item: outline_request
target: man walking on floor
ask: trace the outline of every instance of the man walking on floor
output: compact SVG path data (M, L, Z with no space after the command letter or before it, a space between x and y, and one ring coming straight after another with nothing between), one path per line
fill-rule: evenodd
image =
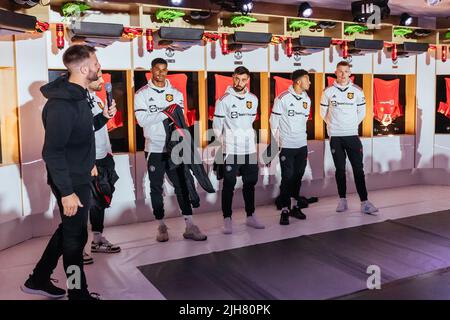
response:
M42 93L48 100L42 112L42 118L45 131L45 137L42 155L45 162L48 174L48 182L57 201L62 221L50 240L41 258L34 269L32 274L22 287L23 292L42 295L53 298L59 298L64 297L66 291L53 285L50 277L58 263L59 257L63 256L64 270L68 278L74 281L68 281L68 298L75 300L93 300L99 297L89 293L86 278L83 269L83 249L87 241L87 222L91 199L91 192L90 185L92 178L95 161L95 141L94 130L106 123L109 117L107 111L94 118L87 100L87 89L90 82L97 80L100 69L100 65L97 59L94 48L84 45L73 45L67 49L63 56L63 62L69 72L69 77L63 76L41 88Z
M213 124L213 128L216 139L222 142L225 155L224 160L222 199L222 208L224 220L223 234L232 234L232 207L234 191L238 174L242 175L243 187L242 191L245 203L245 209L247 216L246 225L258 229L264 229L265 227L262 223L258 221L255 215L255 186L258 180L259 168L258 169L255 136L253 125L256 117L258 108L258 98L247 89L247 84L250 79L250 73L248 69L244 67L237 67L233 74L233 86L228 87L225 94L219 99L216 102Z
M289 215L298 219L306 219L306 217L300 208L300 195L301 181L306 168L308 151L307 146L307 123L311 108L311 100L306 92L309 88L311 84L307 70L300 69L293 72L292 77L293 84L285 91L280 94L275 100L270 119L270 123L272 135L275 139L279 137L279 143L281 150L279 155L281 168L281 177L282 177L278 202L282 208L281 212L280 221L280 225L289 225ZM291 197L298 201L291 210Z
M136 92L134 105L136 118L139 125L144 129L145 145L145 153L148 164L148 174L150 182L151 196L151 201L154 214L159 223L157 241L164 242L169 240L168 229L164 221L163 182L166 173L174 187L177 200L186 224L186 228L183 237L197 241L207 240L207 236L201 232L199 228L194 224L192 216L192 208L189 199L189 193L184 174L183 164L172 170L168 168L171 155L167 152L166 145L166 132L163 121L168 118L162 111L175 103L182 107L184 105L182 93L173 87L166 78L168 71L168 65L167 61L161 58L157 58L152 61L151 68L152 77L148 84Z
M342 61L337 64L336 73L337 78L335 83L325 89L322 95L320 110L321 116L327 125L327 129L330 140L330 146L336 170L335 175L340 200L336 209L337 212L343 212L348 210L346 195L346 157L348 157L352 166L356 187L361 203L361 212L367 214L373 214L379 210L368 200L368 195L365 182L365 177L363 165L363 149L362 144L358 135L358 126L365 117L366 107L364 92L350 80L351 72L349 62Z

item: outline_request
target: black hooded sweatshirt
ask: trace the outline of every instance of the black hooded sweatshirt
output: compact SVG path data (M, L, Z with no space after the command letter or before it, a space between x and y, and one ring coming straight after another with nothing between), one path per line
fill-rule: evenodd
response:
M48 183L56 186L62 197L72 194L74 186L88 184L92 181L91 172L95 163L95 139L94 130L104 125L109 120L100 114L94 118L87 99L87 90L77 84L69 82L67 77L63 76L43 86L39 89L48 100L43 109L42 118L45 131L45 137L42 155L45 162L48 174Z

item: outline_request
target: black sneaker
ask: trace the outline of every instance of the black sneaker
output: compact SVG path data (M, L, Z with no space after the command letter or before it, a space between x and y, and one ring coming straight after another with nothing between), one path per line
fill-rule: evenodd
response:
M289 211L287 210L282 210L280 218L280 225L289 225Z
M299 207L295 206L294 207L291 211L290 209L289 215L295 218L303 220L307 218L306 217L303 213Z
M21 290L26 293L30 294L41 295L49 298L58 299L65 297L66 291L53 285L52 281L56 283L59 282L55 279L50 279L43 283L36 283L31 276L30 276L26 282L21 286Z
M279 196L275 199L275 203L277 210L281 210L283 208L283 204L281 203L281 199Z

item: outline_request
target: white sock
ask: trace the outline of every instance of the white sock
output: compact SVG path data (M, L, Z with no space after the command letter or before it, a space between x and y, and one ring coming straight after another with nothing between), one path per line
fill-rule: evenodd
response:
M193 219L192 215L185 215L183 216L186 224L186 226L190 226L194 225L193 220Z
M95 243L97 243L101 242L102 237L102 233L98 232L93 232L93 238L94 236L93 241Z
M158 220L160 226L164 226L165 224L164 220L163 219L159 219L161 220Z

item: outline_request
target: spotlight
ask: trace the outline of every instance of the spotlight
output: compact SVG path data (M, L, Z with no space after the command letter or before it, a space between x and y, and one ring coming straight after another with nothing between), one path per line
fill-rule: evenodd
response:
M400 17L400 25L403 26L410 26L413 22L413 17L411 16L407 13L403 13Z
M313 12L313 10L311 6L308 2L302 2L299 7L298 14L299 18L301 16L307 18L312 16Z
M170 0L171 4L175 6L177 6L181 5L181 4L183 0Z
M251 12L253 8L253 1L247 0L248 1L243 0L245 1L241 1L240 5L240 9L241 13L245 15Z
M244 15L246 15L250 13L253 9L254 4L252 0L210 0L211 3L217 5L221 7L221 10L225 10L231 12L240 12Z

